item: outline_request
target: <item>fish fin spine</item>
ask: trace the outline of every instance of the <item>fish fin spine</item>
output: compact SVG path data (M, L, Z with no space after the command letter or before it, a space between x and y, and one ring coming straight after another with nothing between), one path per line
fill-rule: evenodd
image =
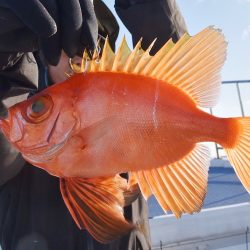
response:
M244 117L242 118L231 118L232 122L231 125L230 134L227 136L233 138L229 141L232 143L223 146L229 160L233 167L236 173L246 190L250 193L250 117Z

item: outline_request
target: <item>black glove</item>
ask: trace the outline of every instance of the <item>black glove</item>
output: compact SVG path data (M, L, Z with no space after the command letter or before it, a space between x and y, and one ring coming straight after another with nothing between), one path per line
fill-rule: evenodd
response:
M156 0L115 0L115 5L118 6L119 6L125 9L130 7L131 6L138 4L142 4L152 2Z
M0 120L2 118L6 118L8 113L8 111L4 104L3 105L2 101L0 101Z
M177 0L115 0L115 8L118 15L121 20L126 27L131 33L134 46L142 37L142 47L145 51L155 38L157 38L152 49L151 48L150 54L155 54L171 37L175 43L187 30L185 22L183 17L177 4Z
M70 58L82 52L84 48L91 50L95 48L98 32L98 26L93 6L90 0L27 0L23 1L17 0L0 0L0 7L4 8L0 12L0 52L11 52L15 51L21 52L34 51L40 48L50 64L55 65L58 63L62 48Z

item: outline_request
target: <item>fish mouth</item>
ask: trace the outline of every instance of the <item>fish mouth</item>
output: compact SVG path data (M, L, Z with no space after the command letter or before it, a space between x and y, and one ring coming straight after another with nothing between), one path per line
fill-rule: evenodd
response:
M77 120L73 123L71 128L63 135L63 140L60 142L54 145L50 146L48 144L50 143L50 139L55 129L58 120L59 114L58 114L54 124L45 142L35 147L31 147L25 148L22 153L23 157L28 161L34 163L44 163L52 160L62 151L63 151L65 145L70 138L78 124Z
M27 160L33 163L37 163L46 162L53 160L53 158L60 153L63 149L71 134L70 132L69 135L63 141L58 144L51 147L43 153L41 154L33 154L31 153L23 154L23 157ZM36 148L38 149L42 149L45 147L39 147L41 148Z

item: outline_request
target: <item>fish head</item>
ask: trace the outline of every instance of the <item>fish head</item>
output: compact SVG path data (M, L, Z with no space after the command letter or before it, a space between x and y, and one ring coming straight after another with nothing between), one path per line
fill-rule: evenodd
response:
M0 120L0 128L9 141L16 149L20 151L26 160L35 165L39 166L39 163L43 163L56 157L65 145L70 136L74 133L79 122L73 103L74 99L70 94L65 95L56 92L50 91L45 90L33 96L27 100L16 104L8 109L8 113L6 117Z

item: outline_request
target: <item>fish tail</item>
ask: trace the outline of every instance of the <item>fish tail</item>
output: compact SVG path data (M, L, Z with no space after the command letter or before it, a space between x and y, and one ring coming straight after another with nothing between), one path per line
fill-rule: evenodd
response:
M227 120L229 120L230 128L227 136L225 145L223 145L229 160L235 170L236 173L246 190L250 193L250 117L241 118L231 118Z

